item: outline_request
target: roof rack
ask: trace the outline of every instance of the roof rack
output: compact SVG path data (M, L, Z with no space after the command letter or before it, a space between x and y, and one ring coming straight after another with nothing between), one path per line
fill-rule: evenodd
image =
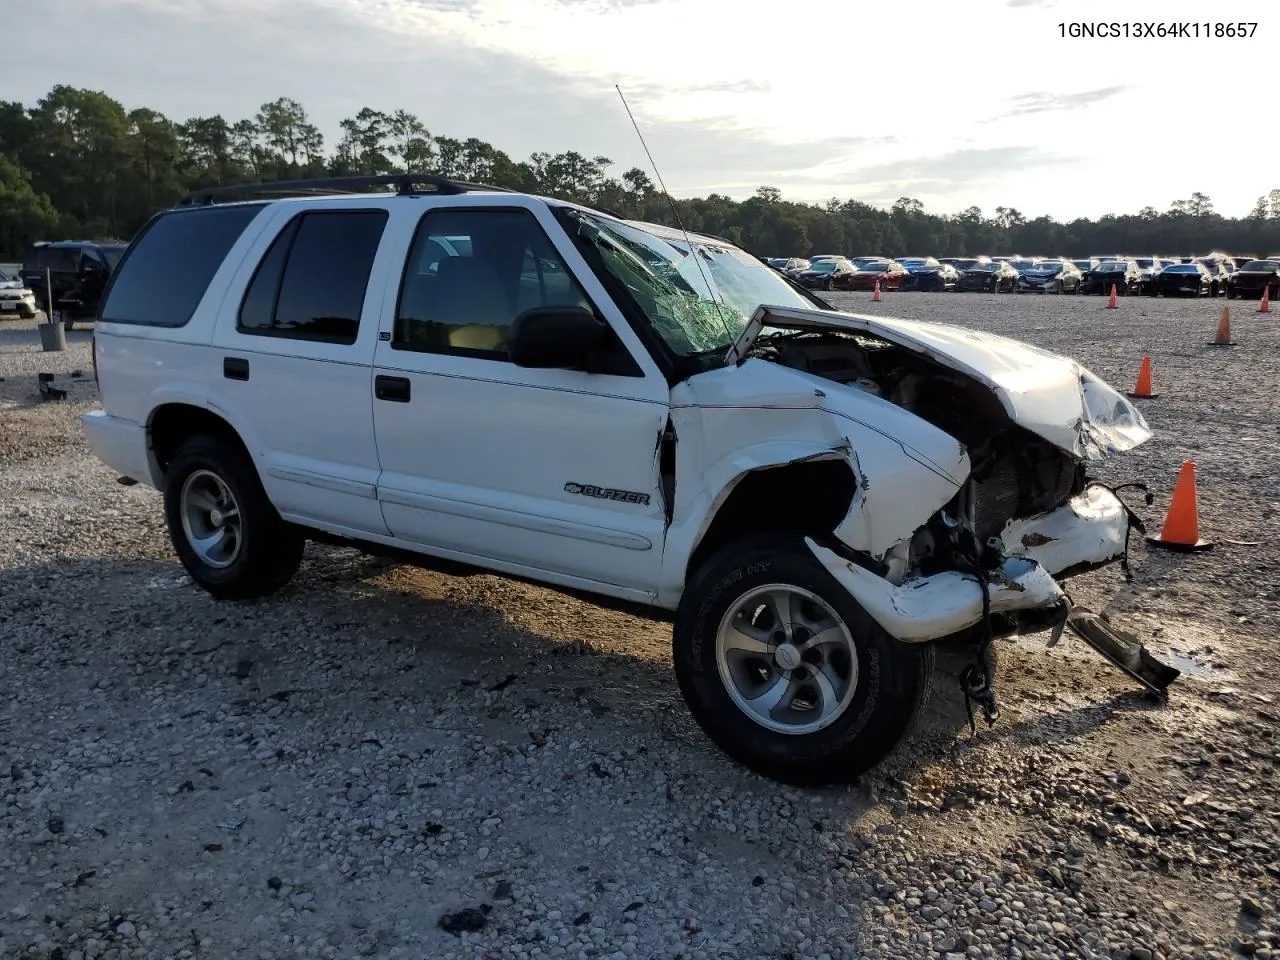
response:
M326 178L271 181L217 186L193 191L178 201L177 206L207 206L219 199L248 199L252 197L292 197L371 192L370 187L393 187L396 195L404 196L431 193L439 195L453 195L476 191L515 192L506 188L451 179L432 174L384 174ZM425 186L433 189L421 190Z

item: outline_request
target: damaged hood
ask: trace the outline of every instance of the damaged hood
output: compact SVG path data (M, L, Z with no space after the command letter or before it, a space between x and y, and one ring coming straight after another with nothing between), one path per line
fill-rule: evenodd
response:
M918 353L990 387L1014 422L1079 459L1095 461L1135 447L1149 439L1152 434L1141 412L1127 399L1074 360L1015 340L954 325L855 315L843 312L762 306L755 311L726 357L730 364L741 364L765 325L789 329L827 329L868 334Z

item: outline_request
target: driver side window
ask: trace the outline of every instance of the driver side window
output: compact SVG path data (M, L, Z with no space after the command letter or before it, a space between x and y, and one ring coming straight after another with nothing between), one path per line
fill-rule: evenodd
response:
M392 348L509 361L508 340L515 317L535 307L578 306L593 310L593 306L534 217L527 210L455 209L428 211L419 223L403 274L392 340Z

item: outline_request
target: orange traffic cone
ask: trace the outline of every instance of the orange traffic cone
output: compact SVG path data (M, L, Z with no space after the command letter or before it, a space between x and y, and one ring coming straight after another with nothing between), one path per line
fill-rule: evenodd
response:
M1115 283L1112 283L1107 309L1117 309L1117 287Z
M1222 312L1216 332L1214 341L1208 342L1212 346L1230 346L1236 344L1231 338L1229 307L1224 306Z
M1164 525L1159 535L1145 538L1150 545L1186 552L1211 550L1214 545L1199 538L1195 470L1195 461L1185 461L1177 479Z
M1270 313L1271 311L1269 291L1269 285L1264 287L1259 309L1258 313Z
M1144 356L1141 363L1140 369L1134 390L1129 392L1129 396L1135 398L1153 398L1158 397L1158 393L1154 392L1153 386L1151 358L1148 356Z
M873 302L881 302L881 297L880 282L878 278L874 282L873 298Z

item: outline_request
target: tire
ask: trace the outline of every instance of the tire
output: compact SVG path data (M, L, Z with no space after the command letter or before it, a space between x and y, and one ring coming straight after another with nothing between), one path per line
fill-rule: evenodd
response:
M832 291L834 288L834 283L832 279L828 279L824 282L823 289L826 291Z
M677 612L673 634L673 656L678 683L691 713L708 737L733 759L761 775L790 784L811 786L851 782L883 760L911 728L928 694L932 678L933 650L928 644L906 644L889 636L814 558L799 534L766 534L731 543L707 560L692 576ZM843 623L839 642L820 648L833 651L828 686L841 702L826 719L810 722L811 729L783 732L755 719L734 699L741 696L728 665L736 660L745 679L759 678L767 691L771 675L781 684L783 676L773 658L723 654L719 649L720 626L757 591L771 585L781 585L819 599L830 617ZM793 726L807 714L793 711L785 723L771 718L775 726ZM789 705L794 707L804 686L797 686ZM768 632L769 620L757 629Z
M1064 292L1064 283L1060 278L1057 282L1056 287L1054 291L1056 295L1062 295Z
M183 442L166 471L163 491L166 522L175 552L194 581L219 600L242 600L267 596L281 589L298 570L306 542L300 531L282 520L268 499L255 470L244 454L227 441L208 435L197 435ZM235 528L234 546L202 552L192 542L201 528L211 532L219 526L217 519L190 502L194 495L204 492L211 495L219 487L230 496L216 498L237 508L239 523L222 522L221 529ZM203 519L191 516L191 511L205 514Z
M69 316L64 316L63 323L64 332L69 333L73 331L74 327L75 319Z

